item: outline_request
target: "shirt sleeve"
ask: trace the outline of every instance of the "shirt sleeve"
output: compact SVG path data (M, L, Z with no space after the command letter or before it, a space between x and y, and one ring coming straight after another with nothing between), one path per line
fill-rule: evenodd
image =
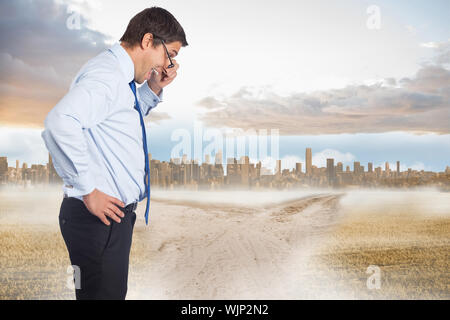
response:
M95 187L93 175L89 168L90 157L89 156L87 142L85 138L85 131L99 123L108 117L114 97L113 94L118 91L114 86L114 77L97 71L94 75L87 75L77 79L69 91L54 107L48 114L44 121L45 129L41 135L52 158L55 170L65 183L65 189L68 197L86 195L93 191Z
M142 112L145 116L147 116L150 110L155 107L158 103L162 102L163 92L164 88L163 90L162 88L159 96L151 90L146 80L141 86L137 89L138 93L139 104Z

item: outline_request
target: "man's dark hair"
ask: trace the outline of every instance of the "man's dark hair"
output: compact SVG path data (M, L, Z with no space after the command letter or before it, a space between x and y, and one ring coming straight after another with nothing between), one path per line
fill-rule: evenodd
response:
M143 37L147 33L152 33L154 37L153 46L155 48L162 43L159 39L163 39L167 44L176 41L180 41L183 47L187 46L188 44L186 40L185 32L179 23L171 13L164 9L159 7L152 7L143 10L134 16L130 21L124 34L119 41L127 42L125 43L133 48L136 45L140 45Z

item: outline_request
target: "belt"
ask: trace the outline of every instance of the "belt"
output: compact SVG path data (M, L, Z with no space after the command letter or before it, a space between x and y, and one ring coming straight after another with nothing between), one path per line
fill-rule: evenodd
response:
M127 205L127 206L123 208L121 207L119 207L121 211L123 211L125 213L130 213L136 210L137 206L138 206L138 202L134 202Z

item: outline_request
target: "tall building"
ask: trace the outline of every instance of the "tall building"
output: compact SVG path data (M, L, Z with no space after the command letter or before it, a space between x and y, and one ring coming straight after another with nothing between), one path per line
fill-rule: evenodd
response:
M306 155L305 159L306 163L306 175L311 175L312 173L312 152L311 148L306 148Z
M373 172L373 163L369 162L368 163L368 171L369 173Z
M257 165L256 163L256 177L260 177L261 175L261 169L262 165L261 161L258 161Z
M302 171L302 163L296 163L296 174L300 174Z
M206 155L205 156L205 163L208 164L210 163L210 155L208 154Z
M28 180L29 178L28 167L27 163L24 162L22 166L22 173L21 180L24 181Z
M276 160L276 170L275 172L277 175L281 175L281 160Z
M5 183L7 182L8 164L7 157L0 157L0 183Z
M247 156L243 156L241 159L241 183L246 186L248 186L249 182L249 157Z
M389 166L389 162L386 162L385 165L385 171L388 172L390 171Z
M360 169L360 162L356 161L354 163L354 174L359 174L361 170Z
M327 176L328 180L330 183L334 182L336 175L334 165L334 159L332 158L328 158L326 159L327 167Z
M401 173L400 172L400 161L397 161L396 165L397 163L397 174Z
M16 168L14 181L15 183L19 183L21 175L20 167L18 158L16 161Z
M342 162L338 162L336 166L336 173L342 173L343 171L343 164Z

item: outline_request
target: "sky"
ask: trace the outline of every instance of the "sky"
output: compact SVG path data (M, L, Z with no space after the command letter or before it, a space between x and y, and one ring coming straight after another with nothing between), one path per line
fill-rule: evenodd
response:
M250 158L274 168L276 158L282 159L282 168L293 168L296 162L304 162L306 146L312 148L314 166L326 166L326 158L334 158L353 168L353 161L360 161L367 169L367 162L373 162L375 167L400 161L402 170L408 169L442 171L450 164L450 23L446 14L450 11L450 3L446 0L422 1L417 0L379 1L292 1L282 0L274 2L248 1L122 1L0 0L0 156L8 156L9 166L14 166L16 159L30 163L47 163L48 154L40 135L46 115L68 90L71 80L86 61L119 40L132 16L148 6L160 6L171 12L184 28L189 45L182 48L176 59L180 66L177 77L165 90L163 101L146 118L149 146L153 159L166 160L186 153L203 160L205 152L199 145L213 152L220 148L225 155L223 160L248 154L248 148L239 150L236 136L228 137L226 133L239 131L251 136L253 132L277 130L278 147L266 154L259 149ZM205 136L194 135L196 129L201 128ZM80 23L68 25L68 19ZM264 144L262 135L255 138Z

